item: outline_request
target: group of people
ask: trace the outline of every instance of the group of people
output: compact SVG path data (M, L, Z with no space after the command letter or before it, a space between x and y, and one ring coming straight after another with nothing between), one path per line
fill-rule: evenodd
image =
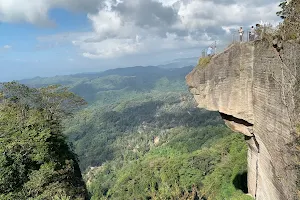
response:
M256 28L253 27L255 26L252 26L249 32L249 41L253 41L257 39L258 37L257 30L259 26L259 24L256 24ZM243 42L244 31L242 27L240 27L239 32L238 30L240 38L240 42Z
M260 26L259 24L256 24L256 28L253 27L255 26L251 26L249 33L249 41L253 41L258 39L258 35L257 31ZM213 46L209 46L206 52L207 57L208 56L211 56L215 54L215 48L214 50ZM240 42L243 42L244 34L244 32L243 27L240 27L240 29L238 31L240 38Z

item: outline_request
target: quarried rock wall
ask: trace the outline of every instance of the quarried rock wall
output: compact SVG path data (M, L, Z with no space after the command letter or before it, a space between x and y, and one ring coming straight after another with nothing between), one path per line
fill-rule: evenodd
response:
M283 44L283 50L279 52L267 41L257 41L255 42L234 44L221 53L213 57L207 66L197 66L186 78L188 84L192 93L198 103L199 107L214 111L219 111L227 126L236 132L240 132L246 135L248 146L248 186L249 192L255 199L262 200L292 200L296 199L296 182L297 178L294 166L294 158L290 151L290 145L295 139L294 134L296 125L299 121L299 108L298 103L300 98L298 92L300 78L298 77L300 65L300 46L291 42L287 42Z

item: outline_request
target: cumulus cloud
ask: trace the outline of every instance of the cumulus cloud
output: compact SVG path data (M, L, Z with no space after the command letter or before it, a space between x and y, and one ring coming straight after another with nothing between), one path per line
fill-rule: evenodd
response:
M244 25L250 26L262 20L272 22L278 20L275 14L278 8L278 2L270 1L260 1L256 0L252 1L242 0L238 1L234 0L215 0L211 1L205 0L171 0L167 1L151 0L128 0L121 2L108 3L96 13L87 15L94 27L94 35L83 40L77 40L73 42L84 51L83 56L93 58L115 57L129 54L144 53L155 51L162 51L168 49L179 49L204 46L209 44L216 39L222 41L225 35L235 31L239 26Z
M25 2L23 1L25 0L1 0L0 3L0 21L9 22L27 22L35 24L44 25L48 25L52 22L48 19L47 14L49 7L50 6L46 0L32 0Z
M224 37L234 31L240 26L249 26L262 20L270 22L278 21L280 19L275 14L278 9L278 2L273 0L189 0L36 0L26 1L25 5L23 0L0 0L0 21L6 21L10 22L23 21L34 24L51 24L51 19L48 18L48 11L53 8L63 8L72 11L81 12L85 12L92 25L93 31L82 33L69 33L51 36L44 38L39 38L39 43L44 43L48 40L56 42L49 44L64 43L69 42L80 49L84 57L93 58L109 58L133 54L164 51L170 49L177 49L181 51L186 48L203 47L216 40L221 41L225 41Z
M55 8L62 8L73 11L86 12L91 13L95 13L101 7L102 1L100 0L0 0L0 21L5 22L25 22L38 25L45 26L50 26L55 23L49 18L48 13L50 9Z

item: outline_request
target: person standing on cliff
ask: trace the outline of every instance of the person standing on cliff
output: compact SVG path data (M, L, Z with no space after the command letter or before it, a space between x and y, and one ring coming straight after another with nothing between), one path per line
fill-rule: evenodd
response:
M256 24L256 27L255 36L254 40L258 40L261 39L261 31L260 24Z
M210 45L207 50L207 56L210 56L208 57L212 56L213 50L213 49Z
M240 27L239 32L240 38L240 42L243 42L243 37L244 31L242 27Z

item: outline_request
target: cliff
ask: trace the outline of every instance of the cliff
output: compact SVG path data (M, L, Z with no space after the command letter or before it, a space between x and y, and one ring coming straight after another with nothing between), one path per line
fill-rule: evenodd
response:
M248 144L248 189L250 194L257 200L285 200L296 199L297 188L296 183L298 179L295 164L297 157L293 152L296 136L296 128L299 121L299 95L300 53L300 45L292 42L283 42L283 49L279 52L274 48L272 44L265 40L259 41L232 45L223 52L213 57L208 65L204 66L197 66L186 78L187 83L199 106L199 107L214 111L219 111L227 126L233 130L245 134L245 138Z

